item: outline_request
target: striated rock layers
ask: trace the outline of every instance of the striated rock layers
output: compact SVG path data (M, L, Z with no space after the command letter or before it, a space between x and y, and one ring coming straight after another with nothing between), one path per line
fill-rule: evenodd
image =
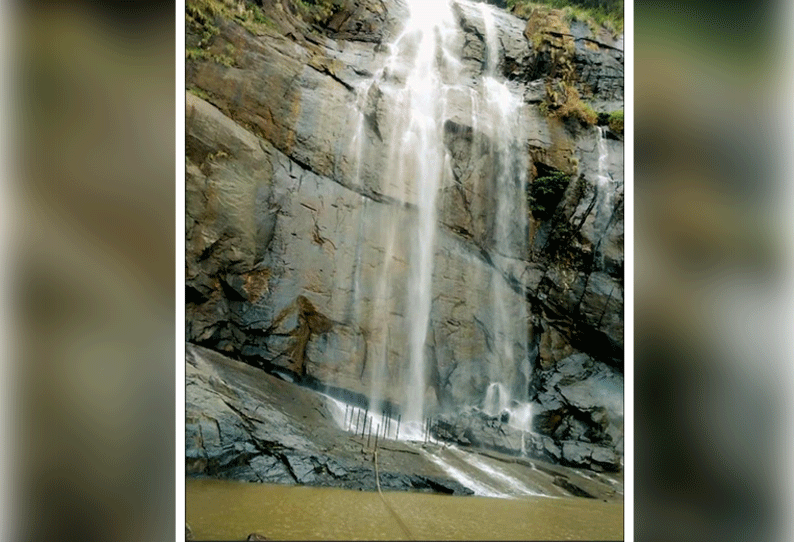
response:
M385 399L399 409L401 397L395 393L405 379L411 237L404 233L417 218L417 194L387 181L388 135L396 115L387 109L390 73L379 84L364 86L385 63L389 39L398 33L407 8L394 0L329 1L327 11L307 13L286 0L246 2L189 1L186 118L186 340L294 380L368 396L377 360L385 360ZM517 152L525 153L527 188L525 244L497 240L490 134L474 120L472 96L487 64L486 22L477 4L460 0L452 5L461 30L459 80L448 96L444 138L450 172L438 194L430 319L426 344L426 403L452 439L481 446L539 454L564 464L609 469L621 467L623 429L623 136L607 127L606 114L623 107L623 51L589 37L584 24L567 24L554 12L535 13L527 22L499 9L493 12L500 50L498 72L523 99L519 113L523 139ZM504 414L486 415L482 408L495 362L509 375L505 386L523 389L532 407L532 431L512 440L497 436L515 431ZM503 319L521 334L509 359L497 359L493 295L494 277L506 286ZM391 291L386 304L376 296L387 258ZM599 117L586 122L585 99ZM283 461L272 466L287 476Z
M376 484L371 455L362 453L362 447L355 442L344 438L340 430L327 422L331 417L325 402L315 393L302 389L212 352L188 344L186 362L186 471L191 474L254 482L331 486L376 491ZM399 451L381 450L391 463L381 474L380 482L386 489L427 491L464 495L472 492L455 481L426 472L428 467L414 460L410 468L400 467Z

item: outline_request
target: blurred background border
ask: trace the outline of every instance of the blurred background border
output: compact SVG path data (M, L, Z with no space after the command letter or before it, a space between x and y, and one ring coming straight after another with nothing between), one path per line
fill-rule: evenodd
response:
M173 273L181 258L174 212L180 198L173 160L182 161L173 120L182 116L174 93L184 75L173 63L181 46L173 37L183 18L173 3L4 2L3 32L4 164L9 175L2 191L4 355L4 480L11 480L3 525L9 540L172 540L182 530L174 527L175 450L183 445L173 420L175 388L176 295L181 287ZM792 2L717 2L636 1L635 5L635 232L635 540L791 540L792 348L792 118Z

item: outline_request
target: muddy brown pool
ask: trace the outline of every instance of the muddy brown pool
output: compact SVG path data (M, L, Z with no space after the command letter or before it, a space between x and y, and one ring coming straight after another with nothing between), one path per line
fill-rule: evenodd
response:
M186 519L197 540L244 540L250 532L258 532L276 540L365 540L406 539L407 535L377 493L328 488L258 484L207 479L187 479L186 484ZM396 514L402 518L414 540L619 540L623 538L623 504L583 498L526 497L517 499L503 499L480 497L462 497L406 492L385 492L384 497Z

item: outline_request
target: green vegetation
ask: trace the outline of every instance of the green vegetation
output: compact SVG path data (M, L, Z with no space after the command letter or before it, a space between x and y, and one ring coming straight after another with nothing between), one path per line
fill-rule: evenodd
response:
M570 181L570 176L560 171L549 168L544 168L539 172L539 176L529 185L529 201L530 207L533 217L539 220L546 220L552 216L564 193Z
M576 20L588 23L592 29L603 27L616 36L622 32L624 23L623 14L624 2L622 0L507 0L508 7L519 17L527 18L537 6L545 6L562 10L567 21Z
M276 23L263 11L262 7L251 0L186 0L186 8L185 15L188 32L198 36L199 40L195 45L200 49L206 48L218 31L216 24L218 19L224 19L237 22L253 34L257 35L262 34L277 27ZM287 0L283 3L291 12L310 24L319 24L325 22L342 7L339 0Z
M571 84L564 81L557 85L547 85L547 97L545 106L540 109L547 114L563 119L576 119L582 124L588 126L595 125L598 121L598 115L590 104L583 101L577 89Z
M275 28L275 24L262 10L258 5L245 0L186 0L185 11L186 26L189 33L193 33L199 36L197 47L202 49L208 47L211 40L219 31L216 25L216 19L221 18L236 21L253 34L260 34L266 30Z
M264 13L261 8L257 5L249 5L250 15L250 20L245 21L244 24L247 28L246 23L251 22L257 25L262 25L271 28L275 28L275 23L268 17Z
M609 114L607 123L612 131L618 133L622 134L624 130L624 110L619 110Z
M301 18L310 23L321 23L328 20L340 8L337 4L331 0L294 0L294 4L298 11Z
M208 93L202 89L201 89L197 87L188 87L188 89L187 90L196 96L206 101L209 101L210 97Z
M228 67L230 67L235 63L232 57L226 54L215 54L205 49L185 47L186 60L210 60Z
M194 34L198 36L197 48L202 49L208 47L213 37L219 33L219 30L214 23L215 18L221 15L227 8L224 4L216 0L186 0L185 11L186 31ZM186 58L190 58L187 54L186 50Z

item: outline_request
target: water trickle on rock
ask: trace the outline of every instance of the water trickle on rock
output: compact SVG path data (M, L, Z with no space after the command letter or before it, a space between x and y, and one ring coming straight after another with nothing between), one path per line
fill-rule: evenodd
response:
M597 229L606 229L609 223L613 218L614 209L613 200L616 188L616 184L609 173L609 150L607 136L607 127L603 126L597 126L597 143L596 147L598 154L598 164L596 188L597 192L597 196L595 212L594 225ZM603 255L599 254L599 258L603 260Z

